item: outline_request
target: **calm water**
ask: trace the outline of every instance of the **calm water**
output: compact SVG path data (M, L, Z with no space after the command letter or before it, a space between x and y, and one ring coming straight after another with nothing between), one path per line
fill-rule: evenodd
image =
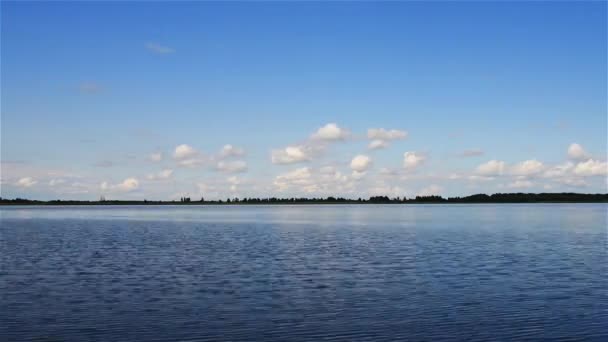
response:
M309 341L332 340L384 341L401 340L417 341L562 340L608 341L607 204L534 205L245 206L169 207L114 207L0 208L0 340L89 341Z

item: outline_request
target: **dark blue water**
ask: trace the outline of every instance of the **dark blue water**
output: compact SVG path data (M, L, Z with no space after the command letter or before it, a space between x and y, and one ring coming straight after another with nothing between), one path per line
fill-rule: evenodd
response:
M0 341L318 341L322 340L365 341L474 341L569 340L608 341L607 206L602 204L538 205L444 205L334 206L130 207L0 208Z

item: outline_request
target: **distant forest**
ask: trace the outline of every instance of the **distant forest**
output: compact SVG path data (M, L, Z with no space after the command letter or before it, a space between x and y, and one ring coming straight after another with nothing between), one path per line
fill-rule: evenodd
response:
M202 198L193 201L190 197L183 197L179 200L171 201L129 200L107 200L103 198L98 201L59 200L41 201L18 198L12 199L0 198L0 205L202 205L233 205L288 204L400 204L433 203L568 203L581 203L608 202L608 194L553 193L499 193L491 195L478 194L462 197L418 196L411 198L401 197L375 196L365 199L361 198L353 199L338 197L314 198L229 198L225 200L206 200Z

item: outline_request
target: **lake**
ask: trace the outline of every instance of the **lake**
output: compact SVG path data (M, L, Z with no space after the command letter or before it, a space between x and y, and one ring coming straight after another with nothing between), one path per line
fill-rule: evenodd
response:
M363 341L479 341L566 340L608 341L607 204L555 204L409 205L158 206L0 207L0 341L318 341L322 340Z

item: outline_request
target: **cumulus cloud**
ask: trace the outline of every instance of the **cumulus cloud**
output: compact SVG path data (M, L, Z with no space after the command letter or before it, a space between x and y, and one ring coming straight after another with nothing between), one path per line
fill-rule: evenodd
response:
M555 182L561 184L572 187L583 187L589 185L583 177L601 175L601 163L590 159L589 161L576 164L569 161L563 164L553 166L547 169L542 176ZM604 170L607 168L604 165ZM598 168L598 163L600 164Z
M281 192L292 191L296 194L301 193L320 195L330 195L334 196L348 192L352 192L354 187L353 176L345 175L340 172L330 167L326 167L316 170L309 167L303 167L276 176L273 184L276 190Z
M310 149L306 146L301 145L299 146L288 146L282 149L273 150L271 154L271 159L273 164L289 164L307 161L311 160L311 153Z
M324 166L320 168L319 171L322 174L335 174L333 173L337 172L335 167L331 166Z
M181 144L176 147L173 154L173 157L177 162L179 166L190 167L198 166L203 163L203 157L201 153L191 146L186 144Z
M581 176L604 176L608 175L608 163L592 159L586 160L588 161L578 163L573 170L574 174Z
M468 180L474 182L482 182L491 181L495 179L495 177L489 176L475 175L471 175L467 177Z
M387 130L383 128L369 128L367 134L368 138L372 140L381 140L388 141L393 140L406 139L408 135L408 131L397 130L395 129Z
M361 171L353 170L351 174L352 179L357 180L359 180L363 178L367 173L366 171Z
M154 162L158 162L162 161L163 157L162 152L155 152L150 154L147 159L150 161Z
M324 126L319 128L316 132L312 134L311 138L315 140L322 140L329 141L344 140L349 136L349 132L344 129L339 127L336 123L329 123Z
M566 162L566 163L559 165L554 166L549 168L544 172L543 176L547 178L556 178L566 176L571 173L571 172L574 168L575 164L571 162Z
M426 159L425 155L419 152L405 152L403 156L404 156L403 165L406 170L414 170L424 163Z
M198 154L197 150L190 146L186 144L181 144L176 147L174 153L174 158L179 160L184 159L186 159L194 156Z
M275 179L274 184L280 192L286 190L292 186L295 185L303 186L310 185L312 173L310 167L306 167L302 168L299 168L277 176Z
M247 170L247 163L244 161L240 160L236 160L234 161L219 161L216 166L217 170L224 172L231 173L243 172Z
M456 173L452 173L447 176L447 179L452 180L456 180L461 179L464 177L460 174Z
M365 171L371 166L372 162L371 158L365 155L356 155L352 160L350 164L351 169L358 172L363 172Z
M459 153L459 154L460 157L464 158L471 157L475 157L484 155L484 151L480 149L469 149Z
M232 177L228 177L226 181L230 184L230 191L235 192L238 190L238 186L242 183L241 179L235 176L230 176Z
M537 160L527 160L520 163L516 164L511 167L511 174L515 175L524 176L529 176L536 175L542 173L545 168L543 164Z
M192 159L188 159L180 160L178 162L178 166L185 167L193 168L199 166L203 163L203 159L199 158L190 158Z
M137 179L135 178L127 178L121 183L117 184L116 188L121 191L127 192L135 190L139 187L139 183Z
M48 184L52 187L59 185L60 185L66 182L64 179L51 179Z
M219 197L220 194L216 186L212 184L204 183L200 182L196 184L198 188L198 191L201 196L202 197L206 198L211 197ZM178 194L177 193L176 199L184 195Z
M501 175L504 173L505 167L505 162L496 160L492 160L480 165L476 168L476 172L478 175L485 176L496 176Z
M109 192L130 192L139 189L139 181L135 178L126 178L123 182L116 184L111 184L107 182L101 183L100 187L102 191Z
M171 54L175 52L175 50L174 49L167 46L164 46L160 44L152 42L150 42L145 44L146 49L156 54L164 55L167 54Z
M166 180L172 178L173 174L174 171L171 169L165 169L155 174L149 174L147 177L148 180Z
M585 187L589 185L583 178L577 177L565 177L556 180L558 183L572 187Z
M395 176L399 175L400 172L398 170L384 167L379 169L379 174L385 176Z
M31 177L22 177L24 178L20 178L15 184L16 186L21 187L28 188L38 183L38 181Z
M373 140L369 143L368 148L373 150L377 149L381 149L386 148L390 146L390 143L384 140Z
M379 149L386 148L390 145L389 141L395 140L406 139L408 135L408 132L400 130L390 129L392 130L387 130L383 128L369 128L367 134L368 139L372 140L367 147L370 149Z
M591 156L580 144L576 143L572 143L569 147L567 151L567 153L569 158L575 160L586 160L590 158Z
M370 186L367 191L369 196L382 196L397 197L401 197L406 195L406 190L399 186L391 185L383 182L379 182L381 183Z
M234 146L230 144L225 144L220 151L219 155L223 158L240 156L244 155L245 151L242 148Z
M81 194L85 194L90 193L91 185L87 183L77 182L72 182L67 186L62 188L60 191L63 194L70 194L74 195Z
M443 192L443 188L441 186L434 184L432 184L420 190L417 195L420 196L430 196L439 195Z

